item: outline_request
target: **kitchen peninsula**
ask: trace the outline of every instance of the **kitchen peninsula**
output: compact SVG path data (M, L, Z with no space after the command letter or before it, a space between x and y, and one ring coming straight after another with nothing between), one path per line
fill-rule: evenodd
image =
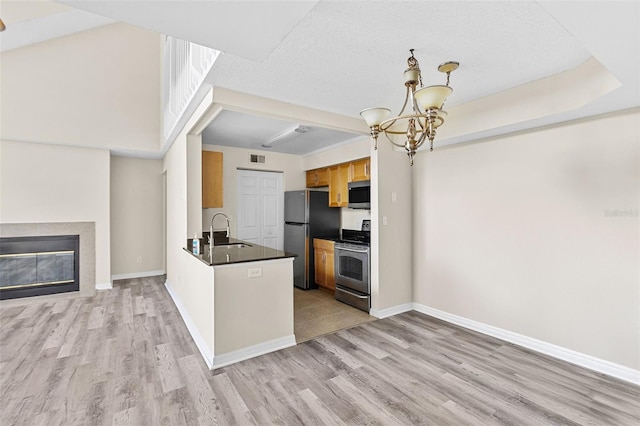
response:
M167 283L167 288L209 368L214 369L256 356L295 345L293 322L293 255L283 251L230 238L221 242L216 240L213 249L213 256L210 256L209 245L203 245L201 254L196 255L188 248L183 249L183 264L180 284L182 291L179 295Z

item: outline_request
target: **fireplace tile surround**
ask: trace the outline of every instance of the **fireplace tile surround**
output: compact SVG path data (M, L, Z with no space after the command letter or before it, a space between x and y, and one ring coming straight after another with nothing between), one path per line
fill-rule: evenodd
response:
M0 301L0 306L18 305L32 303L37 303L47 300L74 297L87 297L95 295L96 277L95 222L53 222L49 223L0 223L0 237L22 237L68 235L80 235L79 249L80 253L80 278L79 292L46 295L4 300Z

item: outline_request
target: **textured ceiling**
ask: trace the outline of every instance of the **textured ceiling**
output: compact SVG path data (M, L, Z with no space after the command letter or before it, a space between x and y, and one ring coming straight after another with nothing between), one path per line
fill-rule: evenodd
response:
M450 76L454 92L447 101L447 109L575 68L593 56L622 84L617 89L575 110L505 127L499 131L513 131L640 105L640 3L636 1L622 2L598 1L329 1L185 1L58 0L57 2L113 19L222 50L209 79L212 85L250 94L354 117L364 108L384 105L397 114L404 98L403 74L410 48L414 49L422 70L424 85L442 84L445 76L436 71L437 65L448 60L460 61L460 68ZM252 132L260 134L279 125L283 131L293 123L273 121L269 126L261 116L252 121L248 115L242 118L242 135L238 135L237 122L222 114L214 122L216 137L225 144L243 145L255 139L255 148L260 150L258 138L247 138ZM89 15L57 23L68 32L81 29L92 19ZM38 31L40 19L31 19L30 31ZM0 35L3 44L10 29L20 28L18 23ZM299 153L300 145L291 145L291 152ZM487 137L485 133L468 137ZM327 137L322 146L332 142ZM0 7L8 1L0 0Z
M422 70L424 85L445 83L444 75L437 71L438 64L450 60L460 61L461 67L450 76L454 91L447 104L451 106L539 79L571 68L587 60L591 54L536 2L344 2L322 1L315 6L264 61L257 63L232 54L223 54L215 66L213 81L222 87L352 116L368 106L386 106L397 112L404 98L403 74L410 48L414 48Z
M215 145L232 146L249 149L302 155L307 153L320 151L333 145L351 140L359 135L318 127L310 127L306 133L298 135L294 138L274 145L270 148L262 147L262 144L286 130L296 127L297 122L273 119L231 111L222 111L216 118L204 131L202 135L202 143Z
M0 33L0 52L18 48L105 25L113 22L112 20L95 14L75 9L56 3L48 1L26 0L0 0L0 16L7 27L6 31Z

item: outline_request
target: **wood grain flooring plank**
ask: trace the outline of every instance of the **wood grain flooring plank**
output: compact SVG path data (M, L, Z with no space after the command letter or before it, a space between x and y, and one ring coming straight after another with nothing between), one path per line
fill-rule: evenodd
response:
M64 338L64 341L60 347L57 357L62 358L68 357L75 354L78 354L80 346L76 342L80 334L81 330L85 328L84 324L77 322L70 326Z
M112 426L139 426L142 422L140 417L138 407L132 407L121 411L114 413L112 421Z
M369 425L418 424L441 425L640 425L640 387L414 312L365 323L282 350L209 372L164 286L164 276L117 281L113 290L100 291L94 297L65 299L16 307L0 307L0 425L88 425L129 424L161 426L228 424L330 424ZM328 303L321 294L317 303ZM305 309L314 309L309 301Z
M53 315L63 313L65 312L70 301L69 299L64 299L57 301L53 306L51 312Z
M184 375L187 379L186 381L187 389L194 403L195 408L198 413L198 420L200 424L206 424L215 425L219 424L215 413L219 409L217 400L200 364L200 360L196 358L196 355L190 355L177 360Z
M309 389L304 390L299 392L300 397L307 406L311 412L315 414L323 425L337 426L346 424Z
M130 288L127 288L122 291L122 316L121 321L124 323L129 323L133 322L133 301Z
M52 310L52 319L55 321L55 326L44 342L43 349L56 348L60 348L63 344L66 336L72 323L74 322L82 302L80 299L76 299L67 310L65 310L63 316L56 315ZM54 320L53 317L58 317ZM57 302L54 307L58 305ZM66 308L67 304L64 305Z
M136 295L134 298L134 309L133 314L136 315L142 315L146 313L145 308L145 301L144 296L140 295Z
M347 400L358 407L363 414L381 424L395 425L404 424L387 410L356 387L342 376L337 376L329 381L331 387L341 394L341 397Z
M235 424L252 425L257 424L254 418L246 404L239 394L235 387L230 380L226 373L216 375L212 378L212 382L215 394L218 395L218 401L229 409L228 413L224 413L227 420Z
M375 357L381 359L390 356L390 354L374 344L370 343L353 333L348 330L343 330L338 332L334 335L341 337L351 343L355 345L358 349L362 350Z
M167 392L184 387L184 382L179 368L172 351L170 344L161 344L155 346L155 350L158 372L162 386L163 392Z
M338 343L338 339L324 336L314 339L314 342L322 346L326 352L332 355L335 359L344 364L345 367L349 369L354 369L359 368L363 365L349 350L345 350L343 346Z
M92 310L88 321L87 328L89 330L97 329L102 327L104 319L105 307L103 306L95 306Z

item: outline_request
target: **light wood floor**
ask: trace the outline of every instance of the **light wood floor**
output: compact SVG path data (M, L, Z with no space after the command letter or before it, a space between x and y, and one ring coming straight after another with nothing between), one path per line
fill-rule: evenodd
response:
M279 351L209 372L159 278L120 282L113 290L99 292L95 297L2 308L0 315L0 425L210 425L331 424L542 425L640 425L640 387L609 378L413 312L363 324Z
M303 342L319 336L357 325L377 319L369 315L365 312L336 300L334 294L328 290L322 288L311 290L302 290L294 287L294 331L297 343Z

